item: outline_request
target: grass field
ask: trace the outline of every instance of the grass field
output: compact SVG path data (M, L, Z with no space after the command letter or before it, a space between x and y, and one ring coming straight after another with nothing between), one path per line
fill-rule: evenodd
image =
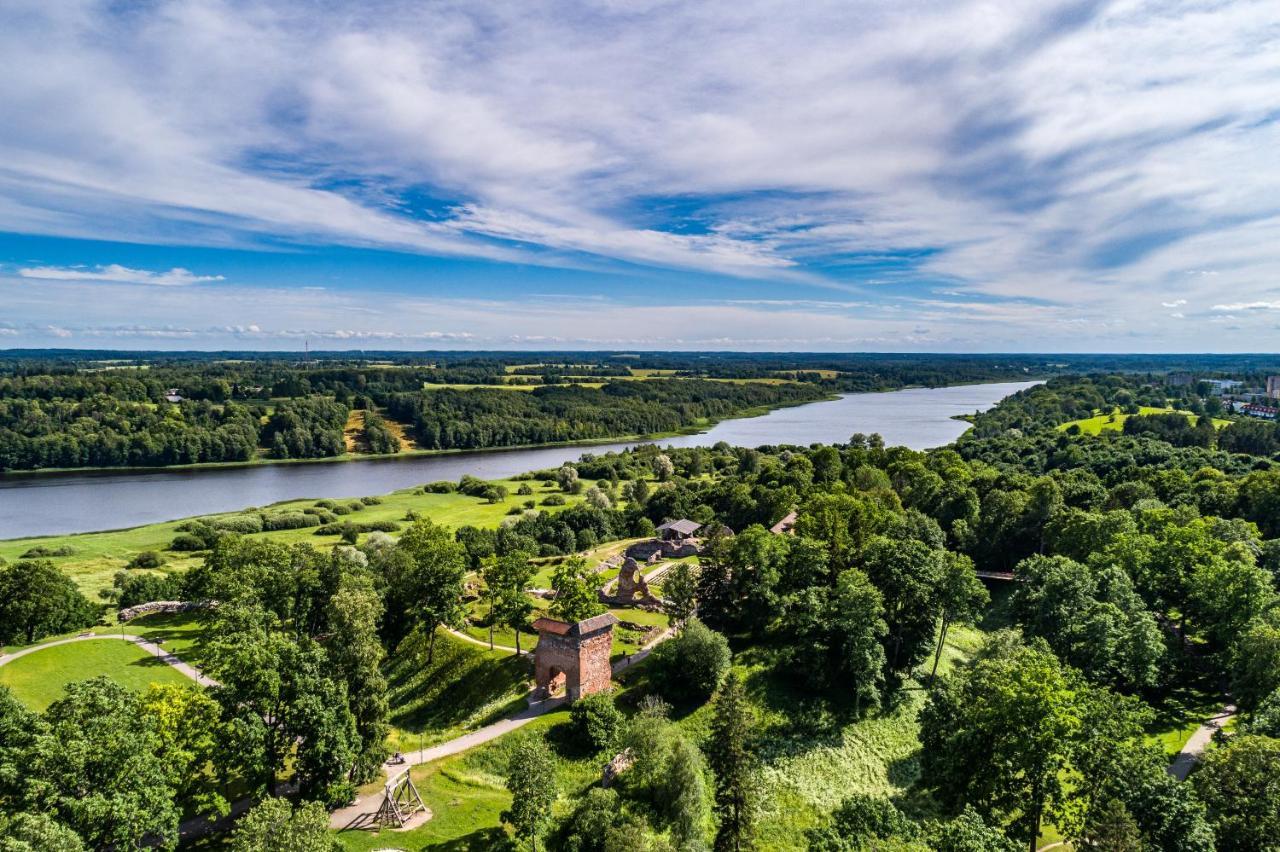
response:
M164 570L184 570L199 562L202 557L166 551L181 520L116 531L0 541L0 556L12 562L33 546L40 545L53 548L71 546L75 554L53 560L89 596L96 599L98 591L109 587L116 572L125 568L134 555L145 550L161 551L166 561ZM537 482L529 482L535 493L530 498L515 494L522 482L511 480L494 480L506 487L510 495L505 503L490 504L480 499L456 493L442 494L424 494L418 489L406 489L383 496L381 504L368 506L343 518L357 522L391 520L407 526L406 513L411 510L438 523L452 527L471 525L495 527L511 508L529 499L538 500L540 510L559 511L559 507L542 507L539 502L547 495L561 492ZM254 536L288 543L306 542L319 546L337 544L337 536L315 536L313 528L259 533ZM299 510L316 504L314 499L284 501L269 507L274 511ZM567 506L581 502L583 496L564 494Z
M135 644L117 639L104 639L79 642L45 648L0 667L0 683L10 688L17 698L33 710L42 711L51 703L64 695L64 688L67 684L104 674L127 688L140 692L144 691L153 683L191 684L190 680L166 664L162 663Z
M1097 435L1104 431L1118 431L1122 430L1126 421L1130 415L1122 413L1117 409L1111 413L1096 413L1093 417L1071 421L1057 426L1058 431L1065 431L1073 426L1079 427L1081 434L1090 435ZM1188 417L1195 416L1188 412L1179 412L1175 409L1168 407L1161 408L1146 406L1142 406L1139 411L1140 415L1175 413L1185 413ZM1214 418L1214 428L1222 429L1231 421Z

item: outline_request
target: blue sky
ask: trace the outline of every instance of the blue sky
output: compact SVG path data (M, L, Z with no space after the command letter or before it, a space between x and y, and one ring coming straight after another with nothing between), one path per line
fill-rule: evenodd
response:
M1273 2L1060 2L1056 0L828 2L399 2L117 2L10 0L0 17L0 347L200 348L563 348L1002 351L1275 351L1280 344L1280 24Z

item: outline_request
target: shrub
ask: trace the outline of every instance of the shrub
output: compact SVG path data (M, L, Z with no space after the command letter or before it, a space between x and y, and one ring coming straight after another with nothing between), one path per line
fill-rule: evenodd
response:
M330 510L334 515L344 516L351 513L350 507L338 504L333 506Z
M522 515L524 510L518 506L513 506L507 510L506 515L510 516L517 515Z
M166 600L181 600L184 594L183 585L179 577L165 574L140 574L121 571L115 576L113 586L117 590L116 605L122 609L153 601Z
M315 507L332 510L336 505L333 500L323 499L316 502Z
M656 675L662 686L662 695L684 700L701 701L711 697L729 670L731 656L727 639L695 619L691 619L678 636L658 646L654 652Z
M527 482L523 482L517 490L517 494L523 496L532 495L534 492L531 486Z
M557 494L550 494L542 500L542 505L547 506L562 506L566 504L564 496Z
M54 557L60 557L72 555L76 552L75 548L69 545L63 545L54 547L39 545L29 549L19 557L23 559L30 559Z
M320 523L325 524L335 522L337 517L334 513L326 509L312 507L303 510L303 514L314 516L319 519Z
M207 548L205 541L201 538L191 533L179 533L172 541L169 548L174 551L185 552L192 552L202 550Z
M139 552L129 563L127 567L138 569L153 569L158 568L164 563L160 553L150 550Z
M584 748L594 752L606 751L612 754L616 749L622 733L624 719L609 693L601 693L589 694L577 700L572 706L570 713L570 725L574 740Z
M241 534L255 534L263 531L263 519L257 515L234 515L227 517L211 519L206 523L213 529Z
M357 533L380 532L388 533L397 531L401 528L397 522L388 520L380 521L358 522L349 521L329 524L318 527L315 531L314 535L342 535L346 530L351 529Z
M482 491L481 495L488 503L493 504L505 501L507 494L507 490L504 486L496 485L489 485Z
M350 510L354 512L363 511L366 507L365 503L358 501L353 501L347 504Z
M366 496L359 499L361 503L366 506L380 505L383 502L381 498L376 496Z
M316 527L321 525L323 518L315 514L295 513L280 513L276 514L263 516L263 529L270 531Z
M433 493L440 494L453 493L458 490L457 485L449 481L436 481L423 486L422 491L427 494Z

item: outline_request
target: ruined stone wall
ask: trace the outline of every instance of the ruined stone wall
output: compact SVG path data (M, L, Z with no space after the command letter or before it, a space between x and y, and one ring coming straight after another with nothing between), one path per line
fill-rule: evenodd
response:
M579 656L578 677L575 691L573 681L569 685L569 699L574 700L582 696L609 690L612 684L610 658L612 647L612 629L607 629L586 637L580 641L578 652Z
M190 611L210 608L213 604L209 602L158 601L153 601L120 610L118 614L118 621L123 623L144 615L159 613L181 613Z

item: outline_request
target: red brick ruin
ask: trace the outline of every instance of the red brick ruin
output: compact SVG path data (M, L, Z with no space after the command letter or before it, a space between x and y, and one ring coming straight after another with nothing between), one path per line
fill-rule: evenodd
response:
M544 699L558 695L562 690L570 702L583 696L607 690L611 687L611 671L612 629L620 621L610 612L573 624L544 617L536 620L533 625L540 635L535 651L535 698Z

